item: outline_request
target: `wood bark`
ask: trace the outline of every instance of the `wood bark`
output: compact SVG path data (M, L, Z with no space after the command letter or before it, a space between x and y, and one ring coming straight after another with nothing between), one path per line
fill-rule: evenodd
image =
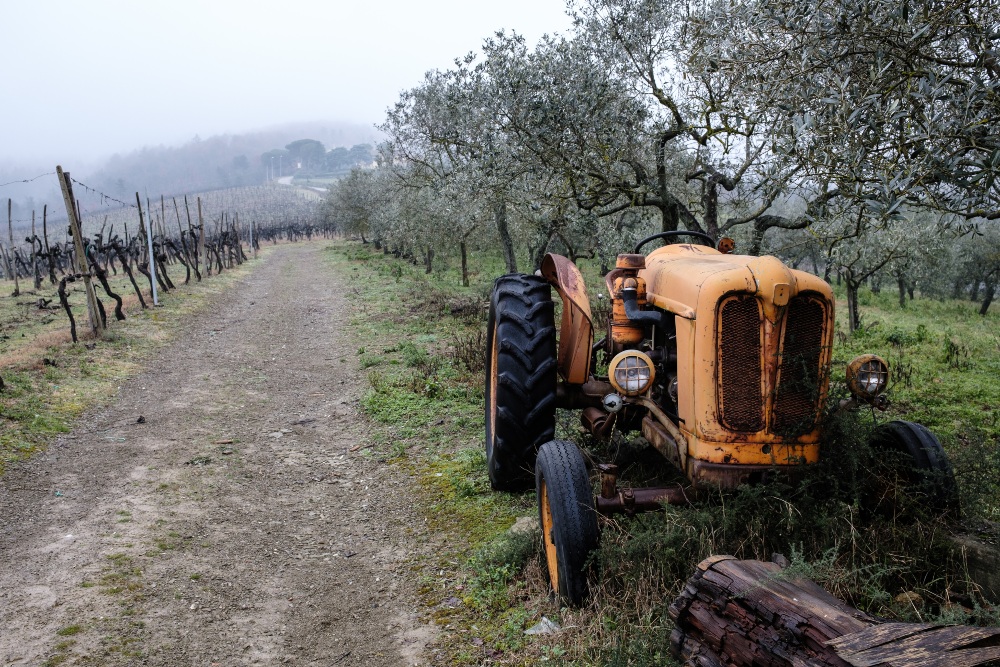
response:
M714 556L703 561L668 611L676 623L670 639L673 653L691 667L975 667L1000 661L1000 629L904 623L886 623L841 601L810 580L783 571L781 565L752 560L741 561L729 556Z
M197 199L198 224L198 253L200 262L204 269L206 277L211 275L211 267L208 260L205 243L205 231L201 200L199 196Z
M501 202L494 205L494 219L501 242L501 246L504 257L506 269L508 273L517 273L517 265L515 252L513 242L509 232L507 215L506 202Z
M32 257L32 271L35 291L40 289L42 281L38 265L38 256L40 248L36 251L35 244L37 240L35 215L35 211L33 209L32 212L31 243Z
M193 267L197 280L201 282L200 263L200 257L196 247L197 243L195 239L194 229L192 223L190 209L186 195L185 194L184 199L188 229L187 231L192 244L191 257ZM187 245L185 241L185 252L187 252ZM183 241L183 233L182 238Z
M70 174L57 165L56 171L60 182L66 208L69 227L72 235L75 259L77 264L74 272L82 277L84 283L90 329L93 335L100 336L104 330L104 320L101 316L102 307L97 297L92 281L87 258L85 254L81 220L77 206L75 205Z
M12 201L9 197L8 202L8 223L10 256L13 257L15 248L12 227ZM8 272L12 275L15 285L15 289L11 296L16 297L20 295L18 275L16 267L11 259L7 260Z

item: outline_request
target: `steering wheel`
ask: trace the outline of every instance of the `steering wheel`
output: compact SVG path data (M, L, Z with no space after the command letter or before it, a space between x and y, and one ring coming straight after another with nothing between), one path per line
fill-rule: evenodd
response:
M644 245L656 239L669 238L686 235L695 237L707 242L707 245L714 248L717 242L709 234L699 231L676 230L662 232L652 235L638 242L635 247L633 252L637 254Z

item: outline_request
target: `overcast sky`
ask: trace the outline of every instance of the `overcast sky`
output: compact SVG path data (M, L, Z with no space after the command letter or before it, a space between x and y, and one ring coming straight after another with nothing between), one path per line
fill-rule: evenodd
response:
M545 33L565 32L570 26L562 0L505 0L479 3L460 0L307 0L297 3L203 0L53 0L1 0L0 15L4 27L0 49L0 163L48 164L54 161L93 160L148 145L182 143L194 137L248 131L287 122L319 120L377 123L402 90L415 86L427 70L450 66L452 59L478 47L484 38L501 28L518 31L532 44Z

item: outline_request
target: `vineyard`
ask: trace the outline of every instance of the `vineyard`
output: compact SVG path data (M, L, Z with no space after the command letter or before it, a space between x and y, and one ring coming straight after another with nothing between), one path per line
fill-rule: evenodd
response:
M329 236L333 230L319 221L320 195L310 190L277 185L222 190L176 197L139 198L132 204L105 197L101 206L83 207L75 200L74 220L67 219L65 206L44 205L33 220L14 220L8 211L6 241L0 244L0 403L5 419L0 425L0 465L30 454L51 435L62 430L87 402L66 389L93 372L103 376L127 374L129 354L114 350L115 345L143 346L142 336L154 341L160 334L145 329L151 321L161 321L189 311L227 274L239 275L241 267L265 246ZM118 330L125 319L138 321L128 334ZM76 224L82 229L79 240L71 233ZM88 186L71 180L86 192ZM230 283L222 279L218 290Z
M242 264L264 244L307 239L330 233L330 229L316 223L320 195L310 190L271 185L222 190L188 196L142 200L137 193L135 205L103 197L107 205L95 211L76 210L82 230L80 248L75 244L64 209L60 216L47 205L29 221L11 219L8 199L8 242L0 244L0 276L0 311L5 315L0 326L0 354L6 354L29 342L34 336L27 334L15 336L15 332L51 333L65 327L71 341L78 342L80 314L90 318L86 283L97 282L93 305L96 317L89 322L92 331L107 328L110 310L115 320L124 320L130 307L148 308L182 284L200 281Z

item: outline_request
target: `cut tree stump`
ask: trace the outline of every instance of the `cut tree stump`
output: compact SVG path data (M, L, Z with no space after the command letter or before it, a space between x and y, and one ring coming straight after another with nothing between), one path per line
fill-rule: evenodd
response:
M691 667L935 667L967 667L1000 665L1000 628L898 623L886 623L839 600L808 579L785 574L778 564L752 560L741 561L729 556L714 556L703 561L669 610L676 626L670 638L674 654Z

